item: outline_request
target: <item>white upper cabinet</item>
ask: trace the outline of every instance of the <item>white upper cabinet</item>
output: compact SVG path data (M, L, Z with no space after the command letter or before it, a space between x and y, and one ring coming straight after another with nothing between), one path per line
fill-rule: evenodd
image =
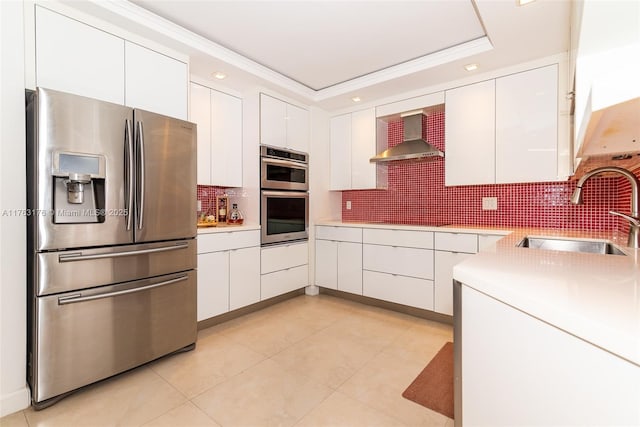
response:
M191 120L198 125L198 185L214 185L226 187L242 187L242 100L238 98L198 84L191 83Z
M227 187L242 187L242 182L242 100L238 98L215 90L211 90L211 176L212 184Z
M285 102L265 94L260 93L260 144L290 149L305 152L309 152L309 112L304 109Z
M495 80L490 80L445 91L445 185L449 186L462 185L487 184L495 183Z
M36 5L35 52L36 74L36 85L38 86L89 97L145 110L186 120L188 113L188 75L187 64L133 43L78 21Z
M352 189L363 189L376 188L377 184L376 179L377 164L369 162L370 158L376 155L377 146L376 135L376 119L375 108L359 111L352 113L352 148L351 163Z
M309 112L302 108L290 104L286 104L287 114L285 122L286 124L286 142L287 148L303 152L309 152Z
M560 143L559 135L563 135L563 142L568 141L566 135L559 131L559 122L565 123L566 111L559 113L559 64L549 65L446 91L445 115L445 186L553 181L566 178L563 162L568 156L567 149L559 150Z
M188 116L188 73L187 64L133 43L125 42L125 105L185 120Z
M352 132L352 126L351 113L330 118L330 190L347 190L351 189L351 166L352 146L351 142Z
M575 13L579 15L575 20L580 22L579 28L575 76L575 95L574 142L575 152L580 158L595 155L608 155L640 151L640 78L640 1L630 1L606 2L590 0L577 2ZM579 9L582 5L581 16Z
M38 86L89 97L124 105L125 98L124 51L124 40L120 38L36 5L36 85Z
M201 185L212 185L211 176L211 126L210 122L211 118L211 92L209 88L197 84L191 83L190 87L191 93L190 104L191 102L190 116L190 121L197 123L197 183Z
M549 66L507 76L496 80L496 104L495 108L496 134L496 183L507 183L553 181L558 179L557 159L558 153L558 66L554 64Z
M384 188L386 183L381 178L381 169L385 166L370 163L369 159L377 154L378 146L376 127L377 123L375 108L364 110L333 117L330 122L330 190L370 189Z

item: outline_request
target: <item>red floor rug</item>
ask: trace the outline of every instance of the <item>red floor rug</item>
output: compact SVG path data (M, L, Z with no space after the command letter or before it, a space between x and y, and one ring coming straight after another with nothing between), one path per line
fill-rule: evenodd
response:
M448 341L403 393L402 396L419 404L453 419L454 415L454 366L453 343Z

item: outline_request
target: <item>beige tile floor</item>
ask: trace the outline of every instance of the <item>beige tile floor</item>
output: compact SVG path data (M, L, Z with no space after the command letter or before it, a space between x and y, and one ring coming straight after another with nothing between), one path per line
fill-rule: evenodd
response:
M452 340L452 327L445 325L324 295L314 297L300 296L200 332L196 350L169 357L87 388L42 411L25 410L0 419L1 427L30 426L253 426L453 426L452 420L403 398L402 393L446 341Z

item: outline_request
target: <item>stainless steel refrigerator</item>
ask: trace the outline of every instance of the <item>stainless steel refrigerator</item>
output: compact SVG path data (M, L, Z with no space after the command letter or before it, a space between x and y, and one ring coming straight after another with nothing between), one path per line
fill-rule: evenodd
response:
M192 123L114 104L46 89L39 88L26 94L27 130L28 317L28 379L35 409L48 406L73 390L135 367L175 351L193 348L196 337L196 126Z

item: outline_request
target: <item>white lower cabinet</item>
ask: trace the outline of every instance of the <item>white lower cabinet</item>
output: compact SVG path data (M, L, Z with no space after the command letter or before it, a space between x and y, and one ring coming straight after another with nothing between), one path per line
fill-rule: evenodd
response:
M433 310L433 281L411 277L365 270L363 273L363 295L374 298L428 310Z
M473 254L478 252L478 235L467 233L436 232L434 240L435 252L434 307L434 311L442 314L453 315L453 276L452 272L455 265Z
M229 309L234 310L260 301L260 246L251 247L231 250L229 253Z
M434 293L434 311L444 314L453 315L453 276L452 272L455 265L472 255L473 254L458 252L435 251L435 270Z
M363 295L374 298L428 310L433 310L433 299L434 257L432 249L424 249L433 247L433 232L393 230L364 229L363 240L368 243L363 244ZM404 244L412 247L397 246Z
M198 270L197 279L197 320L200 321L225 313L229 311L229 255L228 251L206 253L197 255Z
M255 230L244 231L215 233L198 235L198 279L197 320L201 321L260 301L260 230Z
M308 285L308 242L302 242L261 248L261 300L265 300L292 291L302 288Z
M318 286L362 295L362 229L356 228L317 226L316 231L316 275L315 282Z
M264 300L296 290L307 286L308 282L308 265L304 265L302 266L294 267L262 275L261 282L261 299Z

